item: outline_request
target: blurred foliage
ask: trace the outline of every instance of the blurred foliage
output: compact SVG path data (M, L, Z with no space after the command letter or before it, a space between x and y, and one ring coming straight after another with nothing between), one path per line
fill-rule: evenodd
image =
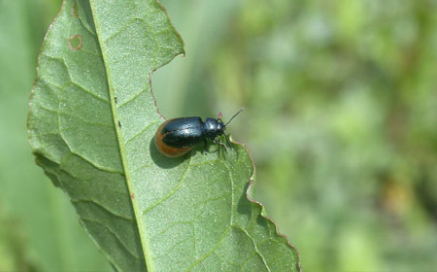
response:
M38 271L33 266L26 253L26 247L24 241L23 232L16 225L20 225L12 219L12 216L6 216L1 208L0 213L0 223L2 224L2 228L0 228L0 271Z
M437 92L437 0L359 0L355 1L337 0L329 1L249 0L195 1L161 0L186 43L186 58L179 57L153 75L153 84L160 112L167 117L188 115L215 116L221 110L227 119L243 105L247 110L231 123L229 130L235 140L244 142L251 151L257 167L256 199L265 204L270 216L276 220L280 230L300 251L305 271L433 271L437 265ZM78 225L72 210L60 191L53 187L34 164L27 141L25 122L32 80L35 76L36 57L45 31L60 5L60 0L0 1L0 95L0 207L4 208L0 216L0 249L8 245L1 234L10 229L16 230L17 248L8 263L13 265L15 260L26 260L26 266L46 271L51 268L84 266L98 271L101 254L82 251L72 259L64 259L78 248L78 241L93 246ZM87 266L89 256L98 260Z

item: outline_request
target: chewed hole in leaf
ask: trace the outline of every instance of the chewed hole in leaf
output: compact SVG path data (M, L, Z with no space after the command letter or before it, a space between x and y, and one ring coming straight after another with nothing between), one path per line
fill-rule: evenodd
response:
M82 36L77 34L70 37L69 42L69 47L74 51L80 50L82 47Z

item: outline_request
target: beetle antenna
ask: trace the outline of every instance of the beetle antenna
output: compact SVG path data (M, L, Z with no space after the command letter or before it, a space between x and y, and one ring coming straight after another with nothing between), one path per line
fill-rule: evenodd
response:
M238 112L231 117L231 119L224 125L226 126L238 115L244 110L244 107L242 107Z

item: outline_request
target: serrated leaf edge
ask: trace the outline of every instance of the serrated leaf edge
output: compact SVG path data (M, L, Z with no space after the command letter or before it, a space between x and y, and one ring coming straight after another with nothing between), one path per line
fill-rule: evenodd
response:
M260 215L275 226L276 232L277 234L285 240L288 246L292 248L296 252L298 259L298 267L300 272L302 272L301 259L300 253L296 246L290 243L287 236L281 233L280 232L278 226L274 220L270 217L264 214L262 214L263 211L266 211L265 206L260 202L254 199L251 194L254 185L256 169L255 163L251 154L251 153L245 144L235 141L231 139L231 142L240 145L245 149L248 154L252 164L252 168L253 170L252 174L249 180L249 185L246 191L246 196L249 201L254 204L259 206L261 209L261 214Z

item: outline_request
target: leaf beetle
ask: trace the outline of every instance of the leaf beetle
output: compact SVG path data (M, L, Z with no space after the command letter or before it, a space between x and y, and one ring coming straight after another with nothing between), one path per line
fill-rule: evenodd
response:
M227 125L239 114L245 109L241 108L227 123L223 123L220 112L218 119L210 118L206 118L204 123L200 117L186 117L170 119L161 124L155 135L155 145L158 151L163 155L167 157L173 158L181 156L188 152L197 144L203 142L205 147L205 152L207 152L207 140L209 139L214 143L224 147L225 151L227 150L224 144L215 140L216 137L224 135ZM225 137L228 146L232 149L231 143L227 137Z

